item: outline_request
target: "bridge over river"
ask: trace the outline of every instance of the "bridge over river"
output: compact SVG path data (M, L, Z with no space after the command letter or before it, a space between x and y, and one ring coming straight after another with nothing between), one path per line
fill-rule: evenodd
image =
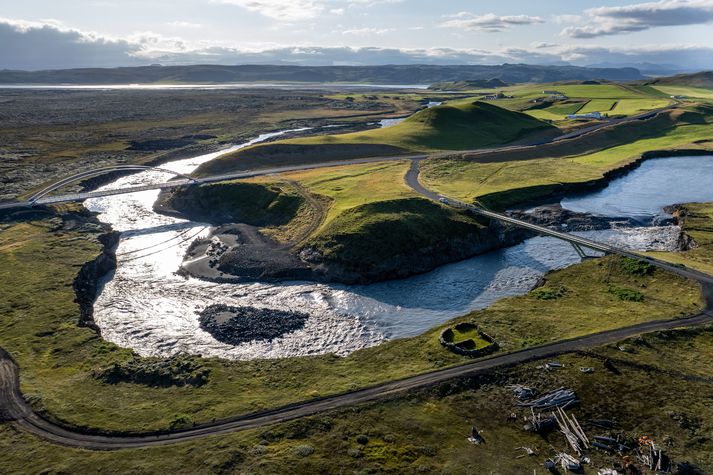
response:
M479 206L443 196L424 187L419 180L419 165L428 155L400 156L376 157L269 168L195 178L158 167L122 165L85 171L57 181L36 193L26 200L0 203L0 210L9 211L27 209L39 206L73 202L81 202L87 199L159 189L167 189L290 172L314 169L390 161L411 160L412 164L405 178L407 185L426 198L491 219L526 229L540 235L553 237L570 243L581 257L586 257L583 247L596 251L643 260L655 266L693 280L713 285L713 276L611 245L594 241L574 234L556 230L511 217L506 214L490 211ZM113 189L56 195L49 194L70 184L107 173L139 171L142 170L154 170L175 175L177 178L164 182Z

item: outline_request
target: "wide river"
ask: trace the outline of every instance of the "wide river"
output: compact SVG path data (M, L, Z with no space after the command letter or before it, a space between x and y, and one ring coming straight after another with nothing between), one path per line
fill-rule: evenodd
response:
M88 200L84 206L99 213L99 219L122 233L117 252L117 269L107 277L94 306L94 317L105 339L144 355L167 356L181 352L233 359L275 358L330 353L345 355L390 339L417 335L449 319L487 306L500 298L527 293L544 273L580 262L570 245L552 238L536 237L515 246L442 267L431 272L406 279L359 286L297 282L278 284L217 284L175 275L190 242L208 231L206 224L159 215L152 210L158 190ZM713 156L654 159L614 182L601 192L563 201L564 207L609 216L633 216L650 221L662 213L661 206L686 201L713 201ZM197 312L217 302L231 305L300 310L310 315L304 328L269 342L254 342L233 346L219 342L199 328ZM591 238L636 250L672 250L677 244L681 229L675 226L633 228L581 233ZM269 134L245 144L220 152L172 162L161 166L177 172L189 173L201 164L228 152L274 136ZM120 178L103 189L143 184L170 179L165 173L147 171Z

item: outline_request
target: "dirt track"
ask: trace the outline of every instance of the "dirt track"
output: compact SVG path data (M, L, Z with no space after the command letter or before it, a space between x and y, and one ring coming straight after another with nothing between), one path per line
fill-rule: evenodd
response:
M58 444L94 450L108 450L166 445L199 438L259 427L391 397L412 389L433 385L453 378L468 377L535 360L615 342L638 334L686 326L695 326L713 323L713 316L706 313L691 317L661 321L649 322L531 348L476 361L462 365L389 382L361 390L294 404L272 410L239 416L185 430L148 435L108 436L87 434L58 426L35 414L19 393L19 369L6 352L0 350L0 406L4 420L10 420L21 429ZM711 289L707 289L707 296L712 295Z

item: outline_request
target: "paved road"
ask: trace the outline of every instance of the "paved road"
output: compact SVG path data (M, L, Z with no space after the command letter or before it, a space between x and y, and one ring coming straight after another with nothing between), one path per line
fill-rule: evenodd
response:
M713 323L713 316L705 313L693 317L649 322L531 348L475 361L463 365L440 370L382 384L361 390L294 404L271 410L236 417L199 426L186 430L153 435L117 436L94 435L66 429L52 423L34 414L19 392L18 368L5 352L0 349L0 405L5 419L13 420L16 426L28 432L55 443L86 449L105 450L159 446L188 441L207 436L216 435L259 427L378 400L395 396L409 390L429 386L455 378L469 377L490 372L497 369L619 341L626 338L644 333L682 327L690 327Z
M70 202L80 202L92 198L160 189L168 189L182 186L217 182L290 172L333 167L371 163L387 161L426 158L428 155L420 155L376 157L289 166L277 167L233 173L223 174L194 179L183 178L161 183L130 187L113 190L94 191L42 197L33 202L25 201L4 202L0 203L0 210L19 209L26 209L36 205L49 205ZM73 177L63 178L59 183L71 183ZM90 172L86 172L74 176L80 179ZM122 171L122 167L115 170ZM53 188L51 184L48 188Z
M452 198L443 196L424 187L419 180L419 168L420 160L414 160L405 178L407 185L426 198L436 201L445 200L450 206L461 209L466 209L476 214L527 229L541 235L551 236L574 244L609 254L615 254L645 261L653 265L686 278L713 285L713 276L685 267L679 266L644 255L588 239L574 234L558 231L514 218L505 214L493 212Z
M0 349L0 419L9 420L26 431L56 443L88 449L103 450L157 446L192 440L197 438L263 426L386 398L414 389L435 384L454 378L478 375L497 369L609 343L643 333L686 326L694 326L713 323L713 315L710 311L713 305L713 281L710 277L655 260L646 258L656 265L703 282L707 303L706 311L699 315L686 318L649 322L540 346L484 359L458 366L385 383L365 389L289 405L281 408L236 417L184 430L150 435L108 436L88 434L63 428L48 421L33 412L19 392L19 368L6 352ZM576 236L551 230L457 201L450 201L453 206L467 208L476 213L596 249L641 258L640 256ZM242 173L239 178L264 174L386 160L381 157L368 159L280 168ZM405 180L417 191L432 200L440 200L439 195L423 187L418 180L418 165L425 155L410 156L413 162ZM239 177L234 174L206 178L201 182L219 181ZM403 159L407 157L400 156L385 159ZM154 186L141 189L155 189L163 186ZM76 201L87 199L78 197Z
M293 166L287 166L216 175L193 180L184 178L156 184L124 188L116 190L94 191L42 197L34 201L22 201L0 202L0 210L26 209L35 205L48 205L71 202L79 202L92 198L159 189L166 189L193 184L200 184L289 172L331 167L407 159L416 160L427 158L426 154L414 154L412 155L400 155L325 162ZM459 153L476 154L502 152L524 149L544 144L577 138L602 128L611 127L624 123L649 119L676 106L671 105L666 107L619 119L614 119L559 136L551 139L528 144L457 151ZM66 177L53 184L49 185L46 189L54 189L56 185L65 185L96 174L94 170L89 170L70 177ZM107 167L106 171L111 171L113 167ZM32 196L37 198L41 191Z

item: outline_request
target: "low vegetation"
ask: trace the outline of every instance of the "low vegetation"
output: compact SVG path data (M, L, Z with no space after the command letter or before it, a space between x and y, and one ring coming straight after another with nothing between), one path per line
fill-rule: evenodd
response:
M392 156L417 151L458 150L485 147L503 144L526 138L554 136L558 134L557 129L543 122L521 113L511 111L486 103L466 99L419 111L401 123L390 127L345 134L316 135L311 137L299 138L258 145L235 152L202 165L196 172L198 176L257 168L265 168L303 163L318 163L376 156Z
M415 198L419 196L404 182L404 177L410 166L410 162L405 161L346 166L295 172L284 175L286 179L296 181L312 194L327 197L330 202L323 224L325 226L346 210L376 202L402 199Z
M354 207L343 212L332 220L302 245L301 253L307 260L340 267L346 272L368 279L385 273L392 273L396 276L405 276L434 267L434 260L443 263L468 257L471 248L492 240L490 248L497 245L496 238L489 233L472 217L421 198L410 198L397 200L380 201Z
M5 473L124 471L142 472L173 471L179 473L190 467L192 472L284 473L286 467L297 473L334 473L355 471L389 473L445 471L454 474L478 473L484 470L500 473L540 473L543 461L567 445L562 435L556 432L545 437L522 431L522 418L528 411L518 407L508 385L524 384L541 393L560 387L572 388L582 403L568 412L578 418L590 439L595 435L632 437L647 436L659 444L674 463L674 473L709 473L713 468L713 446L707 434L713 431L713 409L705 402L713 397L710 379L713 375L713 330L708 328L653 333L596 349L585 354L565 355L558 359L565 367L556 371L544 371L539 361L486 376L455 381L386 401L328 413L273 426L157 448L91 452L53 445L7 426L0 426L0 445ZM622 458L597 450L590 450L591 468L611 467ZM465 438L475 424L486 442L476 447ZM611 431L586 424L590 419L616 420L616 426ZM525 446L537 450L537 456L518 458L514 448ZM580 367L593 367L591 374L581 374ZM515 411L517 420L509 420L506 416ZM683 472L684 462L693 472Z
M399 124L390 127L348 134L321 136L290 140L291 143L310 144L382 144L394 146L409 150L425 151L471 149L502 144L521 139L533 134L557 130L547 124L520 113L510 111L487 103L464 99L420 111Z
M654 272L656 268L651 264L643 260L626 257L622 259L622 269L627 273L631 275L638 276L643 276L650 275Z
M114 431L159 429L169 427L177 415L184 415L194 422L203 422L365 386L463 362L463 358L446 351L437 340L443 327L437 327L417 337L397 340L359 351L343 358L330 355L289 359L236 362L206 359L200 360L202 368L210 371L207 382L200 386L189 385L160 388L128 382L110 384L96 378L97 373L116 364L122 366L144 362L128 350L106 342L90 329L77 326L79 312L71 286L79 267L99 254L98 233L67 229L58 218L21 223L5 223L0 238L0 280L2 287L0 345L12 354L20 365L22 390L36 409L49 418L71 425ZM548 276L548 285L554 288L565 286L569 292L557 300L540 300L530 296L510 298L451 322L477 321L486 332L498 341L503 352L541 343L646 321L694 313L700 306L700 293L697 285L657 270L651 275L633 277L623 271L619 258L605 258L553 273ZM647 297L643 303L621 301L607 291L610 283L635 287Z
M169 358L136 358L126 361L116 362L109 366L95 371L95 378L110 384L130 383L154 387L189 386L201 386L207 383L211 370L204 366L203 361L196 357L185 355L179 355Z
M558 288L553 288L549 286L541 287L535 289L530 292L530 295L535 298L541 300L554 300L558 299L562 297L566 294L567 290L565 287L561 286Z
M658 258L672 262L685 265L713 276L713 203L690 203L683 205L676 213L679 218L682 230L694 241L686 251L667 253L661 252L651 253Z
M22 391L36 410L49 419L71 426L117 432L189 427L195 424L367 386L465 362L465 358L446 351L438 341L443 329L473 321L496 340L503 352L648 321L698 313L702 304L699 286L637 260L608 256L548 274L544 285L523 296L504 299L485 309L469 313L416 337L391 341L341 358L333 355L239 362L184 356L168 359L144 358L103 340L89 328L78 326L79 310L71 287L80 267L100 254L99 235L107 230L90 221L63 216L0 222L0 344L20 363ZM562 356L563 370L542 371L536 362L481 378L450 382L397 399L254 430L165 447L117 452L84 452L48 444L8 425L0 425L0 444L5 472L168 471L284 473L285 466L296 472L423 472L472 473L496 468L504 473L529 473L565 444L559 433L543 438L521 431L523 411L514 405L508 384L528 384L540 391L566 386L576 390L582 405L575 410L579 420L606 418L617 421L616 435L654 437L677 462L687 460L704 472L713 470L713 448L707 435L713 430L713 411L705 402L713 396L713 329L659 332L580 354ZM311 235L297 249L329 260L337 256L357 275L397 257L418 262L428 260L429 254L409 255L408 250L420 249L441 255L444 240L473 239L484 227L473 218L418 197L402 181L409 163L393 162L323 170L180 190L167 200L185 213L211 214L216 221L238 221L286 229L303 218L315 195L325 207ZM455 158L424 162L423 181L443 194L500 207L594 180L654 149L688 148L713 151L710 133L713 109L691 103L659 119L614 132L597 149L494 162ZM402 153L407 149L430 150L482 146L520 139L530 132L548 134L557 130L526 116L468 99L425 111L392 128L249 148L220 164L216 170L302 162L318 149L327 158ZM531 108L526 114L544 118L584 107L600 108L610 104L611 113L631 114L668 103L665 88L682 86L647 85L577 84L551 86L572 99L543 108ZM713 204L690 204L681 215L682 225L697 245L688 251L660 256L713 274ZM544 90L542 86L514 86L505 91L517 97L497 102L518 111ZM364 110L387 111L367 97L324 97L364 118ZM487 444L475 447L465 439L472 425L477 425ZM538 449L537 458L515 458L512 451L521 445ZM593 451L592 464L611 466L618 458ZM271 108L258 120L280 123L287 117ZM233 140L216 126L215 140ZM453 336L466 340L476 336L466 331ZM594 367L594 373L583 375L579 367ZM516 410L516 422L505 416Z
M528 154L493 154L492 160L489 156L476 156L471 159L456 157L428 160L422 164L422 180L431 188L445 195L467 201L478 201L490 207L502 208L525 201L542 197L600 179L607 173L635 161L643 154L652 150L713 150L709 132L713 119L713 109L707 106L688 106L660 119L653 119L645 125L636 124L639 136L628 143L625 137L612 137L612 145L608 148L578 154L566 144L542 149L554 155L528 159Z
M256 226L278 226L285 225L294 220L304 203L304 198L286 183L259 184L233 181L178 188L164 193L157 203L156 208L176 211L190 219L198 221L207 221L215 224L230 223L244 223Z
M608 287L608 291L623 301L632 302L643 302L645 298L644 294L636 290L631 289L614 284L610 284Z
M3 140L2 159L0 163L0 199L6 200L38 188L41 184L82 171L122 163L153 164L215 151L228 145L242 143L266 132L311 126L315 129L303 133L322 132L321 125L341 125L344 131L360 129L365 121L410 114L419 109L424 98L419 94L402 94L354 103L319 92L303 91L298 95L290 91L274 90L128 90L106 91L82 90L5 90L0 130Z

